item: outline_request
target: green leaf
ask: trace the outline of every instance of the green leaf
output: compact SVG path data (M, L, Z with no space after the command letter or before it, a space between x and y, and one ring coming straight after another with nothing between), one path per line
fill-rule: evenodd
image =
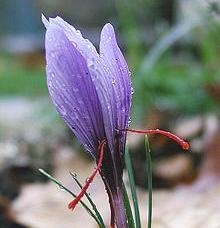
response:
M99 220L101 226L99 227L105 228L105 225L101 215L98 210L95 204L91 198L88 193L85 193L85 195L91 205L94 212L95 212L96 216ZM76 175L71 172L70 173L71 177L72 177L79 187L82 189L83 187L77 178Z
M134 179L133 172L132 168L131 161L128 149L126 146L125 153L125 160L126 168L128 173L130 189L131 189L131 193L132 197L134 210L135 216L135 220L136 228L141 228L140 214L139 211L138 201L137 197L135 184Z
M123 183L122 187L123 189L124 205L125 207L127 220L128 222L129 228L135 228L135 226L132 212L131 208L130 203L127 192L124 182Z
M148 178L148 228L151 228L152 220L152 167L151 156L149 143L147 135L145 135L145 141L146 157L147 174Z
M76 194L75 194L63 185L56 179L49 174L45 171L42 169L38 169L40 173L47 177L48 178L56 184L62 189L68 193L75 198L77 197ZM80 201L81 205L84 207L89 214L90 215L91 215L99 226L100 228L104 228L103 227L100 222L99 220L90 208L81 200Z

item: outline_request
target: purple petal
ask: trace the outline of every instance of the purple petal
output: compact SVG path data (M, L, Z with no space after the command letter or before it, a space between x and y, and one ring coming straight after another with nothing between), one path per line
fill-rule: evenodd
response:
M115 114L117 122L116 123L116 128L123 129L127 128L128 124L130 110L131 104L131 86L130 75L128 67L126 62L117 44L113 27L112 25L108 23L103 28L101 33L100 50L100 56L102 57L102 61L107 67L110 74L109 80L111 80L111 84L113 85L112 90L112 95L115 102Z
M104 128L109 147L111 152L113 153L114 149L114 137L116 126L116 101L114 96L113 95L113 86L110 79L111 76L109 71L107 67L102 62L100 58L99 59L93 60L89 60L88 63L88 68L93 82L97 92L102 111L103 116Z
M46 57L47 65L46 69L47 73L47 82L49 91L52 99L59 113L81 142L94 156L98 145L98 139L104 139L105 136L103 123L102 112L99 101L98 96L90 75L86 60L64 33L59 26L50 23L47 29L46 36Z
M80 31L75 29L74 27L65 21L61 18L57 16L56 18L50 18L49 20L49 24L51 25L55 25L61 29L64 32L68 39L82 55L85 59L95 59L99 57L95 47L94 46L88 39L84 39ZM45 20L43 17L43 21L45 25Z

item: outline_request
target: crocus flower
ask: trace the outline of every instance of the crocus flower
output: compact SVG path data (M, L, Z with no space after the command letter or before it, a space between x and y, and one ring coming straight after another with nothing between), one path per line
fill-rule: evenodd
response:
M69 204L69 209L74 209L77 203L86 191L89 185L99 170L109 197L111 212L111 226L116 226L122 228L127 227L126 217L124 207L122 188L122 182L124 163L124 156L126 137L126 132L131 131L138 133L159 133L167 136L181 144L184 149L188 149L188 144L176 136L160 130L137 131L128 129L129 116L131 104L131 85L129 69L125 60L117 44L113 26L109 23L104 26L101 32L101 36L99 53L88 39L84 39L79 31L59 17L47 19L43 17L42 19L47 29L45 42L46 52L46 69L48 89L52 100L58 112L85 148L92 156L95 160L97 164L97 168L88 180L82 191L75 200Z
M48 22L43 16L43 21L47 29L45 42L46 52L46 69L48 89L53 102L58 112L85 148L98 163L100 151L98 149L101 142L105 141L105 150L100 172L108 194L112 212L114 211L115 220L112 214L112 223L116 223L118 227L127 227L123 201L122 190L122 177L124 165L124 153L126 137L126 132L119 131L116 129L127 129L131 103L131 85L128 67L124 58L117 44L113 27L109 23L104 26L101 33L100 47L99 53L90 41L83 38L80 32L59 17L49 19Z

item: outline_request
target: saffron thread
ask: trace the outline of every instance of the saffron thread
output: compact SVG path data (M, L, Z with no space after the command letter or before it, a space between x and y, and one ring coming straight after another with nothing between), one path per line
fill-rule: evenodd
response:
M78 203L84 195L86 192L89 186L100 169L101 168L104 155L104 147L106 143L106 142L104 139L99 146L98 149L99 152L100 150L100 155L98 163L96 168L92 174L87 180L85 185L82 189L81 191L75 199L68 204L68 208L72 210L74 210L74 209Z
M190 146L189 143L177 136L169 132L162 130L158 129L152 130L140 130L128 129L124 129L121 131L134 132L132 133L148 134L160 134L165 136L173 140L179 144L182 148L184 150L188 150Z

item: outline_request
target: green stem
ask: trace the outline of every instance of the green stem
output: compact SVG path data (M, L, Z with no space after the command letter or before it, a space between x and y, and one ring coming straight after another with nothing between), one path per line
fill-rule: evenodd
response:
M77 197L76 194L75 194L72 192L58 181L58 180L53 177L45 171L42 169L38 169L41 174L42 174L58 185L60 188L64 190L68 193L75 198ZM100 228L104 228L103 227L100 222L99 220L89 207L81 200L80 201L81 205L85 208L88 213L93 217L99 226Z
M101 215L98 210L95 204L91 198L88 193L85 193L85 195L89 202L92 207L92 208L94 211L96 215L100 222L101 226L102 227L104 228L105 226L104 222ZM82 189L83 187L77 178L76 175L71 172L70 173L71 177L72 177L79 187Z
M128 149L126 146L125 153L125 161L126 167L128 174L129 179L129 183L131 191L133 203L134 208L135 218L136 228L141 228L140 214L139 211L138 201L136 191L134 179L133 172L132 168L131 161Z
M129 199L128 194L124 183L123 181L122 190L123 188L124 203L126 214L129 227L130 228L135 228L133 217L132 211L131 208Z
M152 166L151 155L149 143L147 135L145 135L145 146L146 150L147 168L148 184L148 228L151 228L152 224Z

